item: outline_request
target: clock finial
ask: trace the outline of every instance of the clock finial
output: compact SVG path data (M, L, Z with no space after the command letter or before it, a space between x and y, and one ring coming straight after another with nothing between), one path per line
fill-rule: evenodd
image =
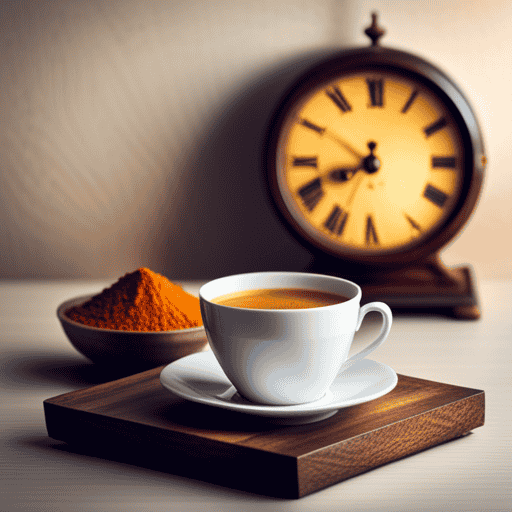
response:
M372 18L372 24L365 30L365 34L372 40L372 46L378 46L380 38L385 34L385 30L379 26L378 27L377 20L377 14L378 13L374 12L371 14Z

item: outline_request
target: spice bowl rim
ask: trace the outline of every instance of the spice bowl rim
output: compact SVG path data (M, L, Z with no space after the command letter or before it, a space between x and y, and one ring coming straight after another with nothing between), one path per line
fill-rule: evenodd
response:
M77 327L99 332L103 332L111 334L112 332L130 335L134 334L138 335L145 334L151 334L153 335L175 333L189 333L200 332L204 330L204 326L203 325L195 327L168 330L154 331L144 331L126 330L102 328L88 325L71 319L66 314L66 310L74 306L82 304L96 295L96 293L92 293L74 297L66 300L57 307L57 315L59 319L68 322Z
M68 299L61 303L57 308L57 316L70 343L76 350L94 363L119 365L141 370L170 363L180 358L193 353L210 350L204 326L182 329L159 331L131 331L100 328L83 324L70 319L64 312L72 306L80 304L97 294L87 294Z

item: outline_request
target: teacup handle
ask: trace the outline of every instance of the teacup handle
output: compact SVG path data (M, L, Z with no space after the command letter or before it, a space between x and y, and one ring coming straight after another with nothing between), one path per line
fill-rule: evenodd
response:
M383 320L383 324L380 332L376 339L368 346L357 353L348 358L345 364L351 362L362 359L371 353L384 342L390 332L392 321L392 312L388 305L382 302L372 302L361 307L359 313L356 329L358 331L366 314L372 311L376 311L382 314Z

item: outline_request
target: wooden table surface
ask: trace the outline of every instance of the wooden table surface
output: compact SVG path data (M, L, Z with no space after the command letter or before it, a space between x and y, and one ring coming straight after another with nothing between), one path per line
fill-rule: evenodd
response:
M88 511L106 510L197 511L284 511L393 510L512 511L512 417L510 395L512 375L512 282L486 281L477 283L483 317L477 321L462 321L440 316L396 315L389 339L375 354L374 358L387 364L401 374L485 391L486 423L471 434L368 472L297 500L271 498L102 458L47 437L42 403L47 398L124 376L122 367L100 371L74 350L67 340L54 313L61 302L78 295L98 292L111 283L103 281L2 281L0 287L0 510L8 512L17 510ZM375 334L378 319L370 317L359 334L354 349ZM189 292L197 293L200 282L182 283Z

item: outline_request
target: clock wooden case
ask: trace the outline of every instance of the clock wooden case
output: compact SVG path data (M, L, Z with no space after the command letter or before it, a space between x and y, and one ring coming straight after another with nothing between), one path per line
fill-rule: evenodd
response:
M308 270L352 279L362 286L365 301L380 299L397 308L418 308L448 311L461 318L479 318L480 312L469 267L448 268L440 261L439 252L462 228L475 208L481 188L486 160L481 132L471 106L459 88L446 74L430 63L412 54L380 46L379 40L383 33L374 14L371 26L365 31L373 43L367 47L344 50L315 66L298 79L280 102L271 123L265 145L266 168L270 193L277 212L295 237L313 253L314 259Z

